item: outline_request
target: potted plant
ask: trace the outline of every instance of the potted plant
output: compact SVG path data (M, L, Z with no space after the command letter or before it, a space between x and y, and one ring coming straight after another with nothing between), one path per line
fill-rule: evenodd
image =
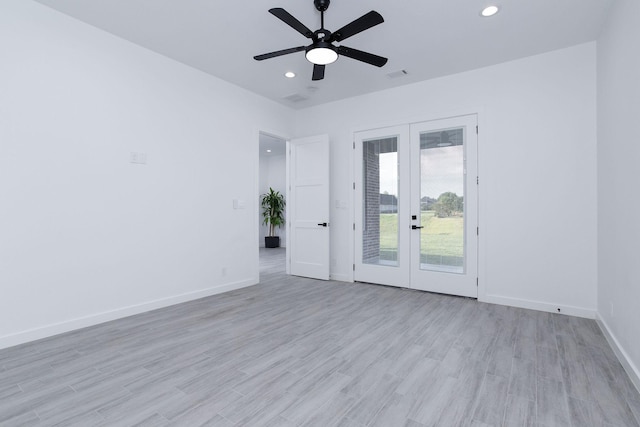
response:
M276 248L280 246L280 237L275 235L275 228L280 226L285 223L284 210L286 204L284 196L279 192L274 190L270 187L268 193L262 195L261 205L263 210L262 214L264 218L263 224L269 226L269 234L265 238L265 248Z

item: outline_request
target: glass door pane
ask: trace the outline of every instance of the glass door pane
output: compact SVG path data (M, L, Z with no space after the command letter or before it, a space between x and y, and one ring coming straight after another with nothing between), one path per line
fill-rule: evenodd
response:
M426 270L459 273L465 273L465 204L464 127L420 133L420 225L420 270Z
M363 141L362 164L362 195L363 199L362 222L362 263L397 267L399 244L398 191L399 184L398 175L398 137L388 137L387 138L367 140Z

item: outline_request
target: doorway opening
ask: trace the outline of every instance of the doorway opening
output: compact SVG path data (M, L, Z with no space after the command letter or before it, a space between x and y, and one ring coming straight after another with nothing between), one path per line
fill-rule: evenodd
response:
M265 247L265 236L269 236L269 227L265 224L261 205L262 195L269 193L270 188L283 195L287 195L287 173L286 140L280 137L260 132L259 137L259 169L258 190L259 198L258 202L259 252L259 267L261 281L263 274L282 273L286 270L287 225L276 227L274 234L279 237L279 247L271 248Z

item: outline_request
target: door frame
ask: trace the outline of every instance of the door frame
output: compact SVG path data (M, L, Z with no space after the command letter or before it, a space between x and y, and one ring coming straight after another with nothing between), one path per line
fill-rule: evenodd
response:
M285 142L285 200L289 201L291 193L290 171L291 165L291 139L306 139L304 138L293 138L286 136L281 136L286 133L276 130L272 130L261 128L254 128L254 132L257 148L254 152L254 158L256 174L254 178L254 188L255 200L258 201L260 197L260 135L264 135L279 139ZM258 203L254 211L254 223L256 226L254 230L256 243L254 257L257 268L257 276L254 283L260 283L259 262L260 235L261 219L260 207ZM291 246L290 238L291 234L289 229L291 222L290 213L289 209L285 209L285 227L287 227L287 232L285 238L285 274L291 275ZM336 278L331 272L331 257L329 260L329 268L330 280L341 280L352 281L348 277ZM331 141L329 138L329 162L331 162ZM331 216L331 200L329 196L328 215ZM329 171L329 181L331 181L331 175ZM331 235L331 228L328 233ZM329 192L331 190L329 182Z
M477 221L478 225L477 244L477 271L478 283L477 301L486 302L489 297L486 293L486 241L483 237L483 231L488 229L485 220L486 216L482 201L485 196L484 188L482 184L482 153L481 146L485 141L490 139L490 129L487 122L485 107L481 105L471 106L441 110L432 110L418 115L402 116L398 118L361 124L351 128L350 136L353 146L351 153L352 184L354 188L351 192L351 220L354 226L351 232L350 244L352 245L351 252L352 262L355 270L356 254L356 243L355 216L357 211L356 206L357 200L355 188L356 176L356 162L360 160L356 157L355 142L355 133L400 126L408 126L419 123L453 118L463 116L476 115L478 130L476 137L477 144L476 167L478 179L477 186ZM350 282L355 282L355 271L351 271Z

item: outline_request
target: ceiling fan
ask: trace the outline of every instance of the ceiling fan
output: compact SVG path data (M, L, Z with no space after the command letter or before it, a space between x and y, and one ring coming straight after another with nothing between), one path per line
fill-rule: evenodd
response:
M383 17L378 12L372 11L355 20L336 31L332 32L324 28L324 12L329 8L330 0L314 0L314 5L321 14L321 28L313 32L283 8L271 8L269 12L293 28L305 37L313 41L310 45L291 48L254 56L254 59L259 61L292 53L304 51L308 61L314 64L312 80L323 80L325 72L325 65L335 62L340 55L344 56L379 67L385 65L388 59L377 55L344 46L335 46L333 42L341 42L346 39L361 32L384 22Z

